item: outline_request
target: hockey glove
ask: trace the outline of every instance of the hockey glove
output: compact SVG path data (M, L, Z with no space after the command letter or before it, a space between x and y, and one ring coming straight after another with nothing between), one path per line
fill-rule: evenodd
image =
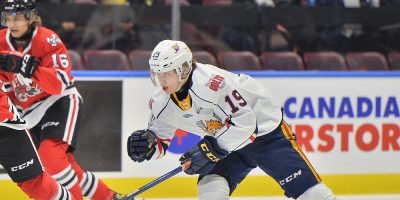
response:
M8 72L14 73L18 73L22 74L25 78L32 78L36 70L39 65L39 62L32 56L28 54L22 55L24 54L22 54L18 52L13 51L9 52L1 52L0 55L0 66L1 70Z
M146 160L150 160L156 150L155 146L156 144L156 136L154 132L150 130L137 130L130 135L132 136L129 136L127 146L128 154L133 161L138 162L143 162L146 158Z
M205 136L198 144L188 150L179 160L182 164L190 160L191 164L185 171L186 173L191 175L196 174L204 175L208 173L215 166L218 161L226 156L229 153L218 146L217 141L214 137L209 136Z

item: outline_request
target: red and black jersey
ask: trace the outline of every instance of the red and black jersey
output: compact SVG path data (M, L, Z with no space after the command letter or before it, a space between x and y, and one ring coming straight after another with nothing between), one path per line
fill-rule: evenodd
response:
M25 47L21 48L16 47L10 33L9 29L0 30L0 49L3 51L17 51L23 54L29 54L35 57L40 63L38 68L31 80L24 78L18 74L4 72L0 72L0 78L4 83L7 89L10 87L13 92L8 94L14 104L24 110L28 108L32 105L51 95L59 95L63 93L65 89L69 87L73 83L73 79L71 75L71 61L66 48L56 33L46 28L40 26L33 29L32 37L29 43Z
M71 61L66 48L56 33L42 26L38 26L33 29L28 39L28 43L23 47L17 47L15 41L12 37L9 29L0 30L0 51L17 51L23 54L29 54L35 57L38 61L39 65L34 75L31 79L23 77L21 74L17 74L0 71L0 80L4 85L8 96L17 108L24 120L28 122L30 128L38 123L38 122L44 115L49 107L60 98L72 94L80 95L73 85L74 80L71 74Z
M7 127L16 129L20 130L26 128L26 124L24 120L21 120L15 108L8 97L5 92L5 89L2 82L0 82L0 89L1 87L0 94L0 126L7 126Z

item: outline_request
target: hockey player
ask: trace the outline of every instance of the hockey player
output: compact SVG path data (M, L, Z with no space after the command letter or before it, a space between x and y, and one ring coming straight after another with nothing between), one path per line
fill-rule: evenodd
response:
M40 25L40 21L35 4L35 0L6 0L1 16L1 24L7 28L0 31L0 78L3 82L7 90L7 94L17 108L24 120L28 121L28 128L38 146L39 156L47 172L61 184L71 192L75 199L82 199L82 195L90 199L106 200L116 198L117 194L109 188L91 172L83 170L76 161L73 153L75 149L82 108L82 99L74 85L74 81L71 75L71 60L63 43L54 32Z
M226 200L248 173L258 166L278 183L285 192L286 197L302 200L332 200L336 199L329 188L323 183L297 144L295 135L284 120L282 108L277 101L264 86L251 77L243 74L234 74L211 65L198 63L194 60L191 52L187 45L180 41L164 40L157 45L153 51L149 61L152 82L160 88L152 97L149 104L151 111L151 116L147 129L134 131L128 139L128 154L134 162L160 158L164 155L177 128L185 130L203 137L198 144L188 150L180 159L181 163L192 164L184 170L188 174L199 174L198 190L199 200Z
M71 200L71 196L67 189L66 189L55 181L50 175L43 171L43 168L31 138L26 128L27 126L25 121L21 119L16 111L16 108L12 105L10 100L5 93L5 89L0 81L0 163L6 170L13 181L32 199L49 200Z

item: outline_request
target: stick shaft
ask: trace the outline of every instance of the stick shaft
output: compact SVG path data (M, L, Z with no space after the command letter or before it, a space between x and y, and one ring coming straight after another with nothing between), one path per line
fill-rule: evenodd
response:
M155 186L169 178L179 173L183 170L181 165L178 167L165 174L154 180L143 186L137 190L124 197L123 200L134 200L134 197L142 193Z

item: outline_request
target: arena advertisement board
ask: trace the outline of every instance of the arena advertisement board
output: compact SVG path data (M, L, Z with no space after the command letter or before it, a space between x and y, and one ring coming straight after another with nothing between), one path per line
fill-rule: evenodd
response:
M275 73L271 72L261 73L250 72L253 76L269 88L281 103L285 111L285 119L297 134L298 142L319 174L400 174L400 161L398 157L400 153L400 73L352 73ZM148 77L147 73L120 73L115 74L108 72L95 77L86 74L77 76L78 85L84 94L88 109L86 115L93 116L82 123L82 131L86 132L84 137L80 139L79 144L84 147L78 153L79 161L102 177L131 177L135 178L159 176L179 165L179 157L188 148L197 143L200 137L178 129L166 156L161 159L144 162L139 164L131 161L126 152L126 141L131 132L138 129L146 128L149 114L148 101L155 89ZM260 170L254 170L251 175L260 175L264 173ZM187 176L183 172L177 176ZM5 174L0 178L8 178Z
M400 151L400 81L399 77L373 75L360 73L361 75L336 76L329 74L325 76L316 75L296 76L290 77L280 76L268 76L256 75L258 80L268 87L281 103L285 111L285 119L293 129L297 136L299 144L319 173L324 174L381 174L400 173L400 162L398 158ZM176 136L172 142L165 157L159 160L138 164L131 162L127 157L125 165L126 172L131 171L127 176L142 176L146 174L160 175L167 169L172 169L178 165L178 158L185 150L199 140L199 136L183 131L177 131ZM137 99L138 93L132 91L141 91L140 96L148 99L154 89L149 80L144 79L142 83L138 80L129 79L125 81L124 98L128 102L135 101L123 109L127 112L123 119L130 122L124 124L125 136L134 130L146 127L148 112L146 99ZM134 112L145 113L145 117L128 114ZM264 174L261 170L253 170L252 175ZM159 168L161 163L164 168Z

